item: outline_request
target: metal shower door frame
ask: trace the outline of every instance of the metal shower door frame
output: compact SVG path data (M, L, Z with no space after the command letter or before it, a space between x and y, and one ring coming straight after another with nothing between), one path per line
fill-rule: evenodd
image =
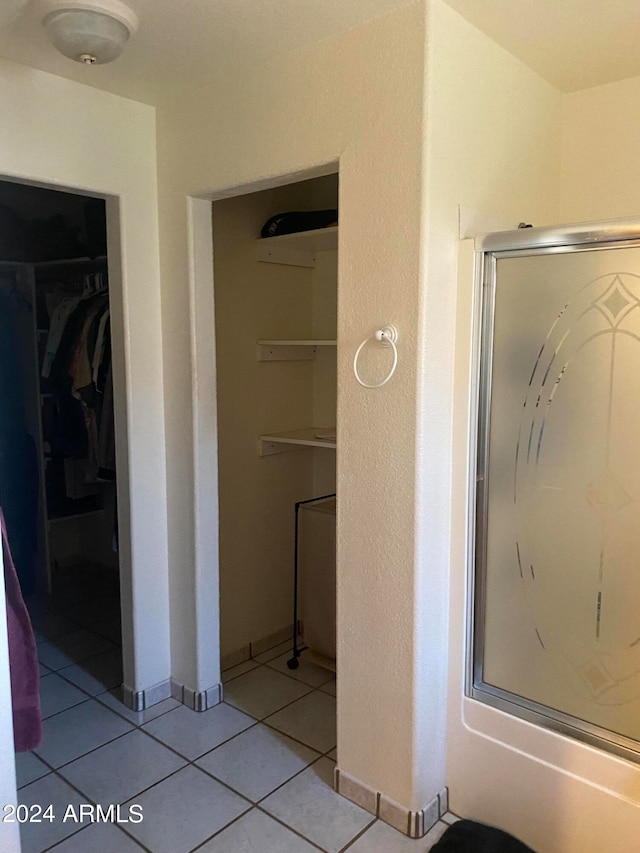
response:
M495 299L497 280L497 263L498 259L633 247L640 247L640 219L622 219L605 222L585 223L545 228L527 228L485 235L475 240L474 325L471 424L472 447L470 451L467 574L466 693L468 697L555 732L566 735L640 764L640 743L634 740L487 683L483 680L487 551L489 447Z

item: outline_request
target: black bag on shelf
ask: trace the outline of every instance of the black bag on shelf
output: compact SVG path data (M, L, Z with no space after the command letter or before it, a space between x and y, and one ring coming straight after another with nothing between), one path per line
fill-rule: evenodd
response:
M265 238L327 227L338 224L338 209L333 209L314 211L296 211L279 213L268 219L261 229L261 237Z

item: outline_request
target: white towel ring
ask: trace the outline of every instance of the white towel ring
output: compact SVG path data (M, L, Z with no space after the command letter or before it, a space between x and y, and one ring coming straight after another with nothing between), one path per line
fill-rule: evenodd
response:
M397 330L394 325L389 325L377 330L374 335L362 341L355 353L353 361L353 369L355 377L359 384L366 388L372 389L382 387L391 379L395 372L398 361L398 353L396 343L398 336ZM363 348L370 340L374 340L378 341L385 347L391 346L393 353L393 360L391 368L385 379L378 383L370 384L363 381L358 372L357 364L359 356Z

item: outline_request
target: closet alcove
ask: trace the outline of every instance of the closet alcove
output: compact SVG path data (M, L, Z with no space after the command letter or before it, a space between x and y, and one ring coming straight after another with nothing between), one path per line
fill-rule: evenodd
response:
M219 468L221 662L223 673L252 659L268 660L283 673L304 680L308 673L315 684L335 671L335 496L317 512L300 512L298 612L294 612L294 575L297 504L336 493L336 398L338 221L296 226L296 232L260 236L269 219L281 213L338 210L338 174L334 174L213 202L214 277ZM297 669L286 666L292 658L294 621L298 616L302 652ZM306 592L311 571L317 594ZM233 695L232 683L225 686L225 695Z
M116 466L111 359L109 280L104 199L3 181L0 185L0 294L2 414L0 418L0 501L6 521L10 546L36 638L41 672L40 688L43 718L58 708L63 696L76 702L120 687L122 667L116 491Z

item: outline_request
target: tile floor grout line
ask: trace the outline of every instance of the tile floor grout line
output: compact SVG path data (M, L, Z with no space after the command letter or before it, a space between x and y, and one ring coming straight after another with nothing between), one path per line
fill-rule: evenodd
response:
M61 670L57 672L51 672L40 676L39 679L45 678L51 675L58 675L67 683L79 690L87 696L87 699L97 699L97 697L102 695L106 692L110 692L113 688L105 688L105 690L97 694L92 694L72 681L67 677L60 674ZM71 709L75 705L70 705L69 707L56 712L46 717L47 720L58 714ZM83 701L75 704L83 704L84 700Z
M114 804L115 805L123 806L132 803L138 797L147 792L156 786L177 774L186 767L186 764L169 773L164 777L149 785L126 799ZM83 797L87 796L90 801L92 799L73 784L72 787L76 788ZM71 784L64 777L60 777L69 784Z
M326 693L319 688L312 688L305 693L281 707L261 718L256 718L259 722L273 730L288 737L306 747L313 749L317 752L321 752L321 750L309 744L304 742L293 736L276 728L274 725L267 722L270 717L290 707L303 698L308 697L311 693L316 692L328 696L335 701L335 697ZM249 713L231 703L228 699L224 699L223 702L244 713ZM336 743L326 752L330 752L333 749L338 748ZM247 675L254 670L242 674ZM259 664L259 666L267 666L264 664Z
M321 689L332 681L331 677L319 684L311 684L286 672L269 665L287 651L281 651L268 660L261 662L251 657L246 661L242 661L234 666L249 662L254 665L251 669L229 679L229 683L261 667L266 667L268 671L287 677L292 681L298 684L304 691L301 695L262 717L257 718L226 700L227 706L243 714L253 722L245 729L225 739L200 755L193 758L189 758L147 730L145 726L179 708L180 704L163 712L150 720L138 722L129 720L124 714L106 704L104 700L106 692L113 696L112 688L107 687L98 694L92 694L62 674L65 669L72 666L80 666L87 661L120 647L109 638L94 630L91 623L87 625L76 623L80 627L57 636L65 636L77 630L88 631L109 643L110 647L100 652L73 661L58 670L54 670L46 664L42 664L44 671L43 677L52 674L56 674L69 684L84 694L87 698L46 718L50 719L67 710L71 710L93 699L104 708L117 715L130 726L129 730L115 737L62 765L58 768L38 756L37 758L48 771L41 779L52 774L77 791L84 797L82 791L72 784L60 773L72 763L88 756L102 747L106 747L136 730L140 731L177 756L183 763L179 768L131 797L122 805L133 801L189 766L201 772L248 804L248 808L240 815L227 823L211 836L196 846L193 851L199 849L238 820L250 813L254 809L260 811L315 848L322 850L320 846L275 816L269 813L258 804L265 802L269 797L324 758L330 761L335 761L327 755L337 747L333 746L324 751L289 734L276 728L272 723L266 722L269 718L290 707L313 693L318 692L333 698L332 694ZM251 799L211 772L195 763L255 727L262 724L274 733L310 750L315 756L310 762L280 784L268 792L255 803ZM124 834L133 839L135 843L146 849L137 838L125 830L119 827ZM73 832L68 838L80 833L88 827L81 827L77 832ZM52 639L46 636L45 641L56 647ZM264 650L263 655L283 644L278 643L270 650ZM75 622L72 616L62 613L63 617ZM48 849L53 849L67 839L63 839ZM21 787L25 788L39 780L35 780ZM365 827L357 838L369 827ZM355 839L354 837L347 846L351 845ZM128 710L124 705L122 711Z
M63 713L84 704L93 697L84 697L83 699L69 706L46 716L41 717L42 722L44 722L53 719Z
M288 702L284 705L275 709L275 710L269 712L263 717L253 717L259 721L257 722L262 722L271 716L289 707L312 692L314 692L310 690L305 693ZM233 704L229 699L223 699L224 703L232 707L236 710L249 715L252 716L249 712L238 706Z
M174 771L138 792L119 804L120 805L125 805L129 803L178 773L182 770L186 769L187 766L191 766L203 773L222 786L234 794L244 800L249 804L249 808L238 817L240 817L245 814L253 808L259 808L261 804L270 796L289 782L307 770L323 758L327 758L327 756L319 753L317 750L313 750L318 754L316 758L292 776L279 785L255 803L244 794L223 780L218 778L212 773L196 764L195 762L219 747L215 747L211 750L194 759L190 759L180 753L176 750L154 736L148 735L154 740L178 756L182 760L186 763ZM89 802L94 802L90 796L84 792L59 772L77 760L84 758L94 752L124 737L136 729L132 729L119 736L110 740L98 747L86 753L59 767L54 767L48 762L43 759L40 759L45 765L50 768L51 772L29 784L33 784L48 775L55 775L64 783L70 786ZM221 746L259 724L257 720L254 725L250 726L246 729L230 738L222 742L217 746ZM300 835L304 840L309 841L306 837L297 832L291 827L281 821L278 821L296 834ZM272 815L263 808L259 809L263 811L271 817L278 820L274 815ZM219 831L223 831L230 824L226 824ZM139 844L138 840L134 835L130 836ZM124 828L122 831L129 835ZM309 748L307 744L300 744ZM67 835L64 840L71 837ZM137 729L142 729L138 725ZM78 833L72 833L73 836ZM78 832L82 831L81 828ZM45 848L48 850L51 848Z
M366 826L359 832L344 846L340 848L339 853L344 853L351 847L375 824L382 821L374 815L371 815L372 819L368 825Z
M144 733L160 744L173 752L188 763L209 776L226 787L234 793L238 794L244 798L249 799L246 794L244 794L231 786L231 785L215 775L215 774L196 763L223 746L229 743L233 740L241 736L252 729L261 724L261 721L252 717L254 723L241 731L235 734L208 750L193 759L189 758L175 748L159 738L158 736L144 730ZM270 726L268 728L280 735L287 737L305 748L310 749L317 754L317 757L308 765L303 768L294 775L295 776L307 769L310 766L318 761L321 757L327 757L331 762L333 760L313 747L286 734L277 730ZM258 805L252 801L249 800L253 805ZM178 710L177 708L170 710ZM268 793L265 797L270 795ZM169 711L165 713L171 713ZM245 714L249 716L251 715Z
M247 794L240 791L227 782L215 775L211 770L195 765L196 767L204 772L216 781L222 784L233 792L238 794L244 798L249 800L252 806L256 807L266 799L289 782L307 770L321 758L325 756L320 755L313 759L310 763L306 765L266 794L257 801L250 799Z
M314 847L326 853L326 848L321 847L318 843L313 841L306 836L305 836L298 830L286 823L280 818L270 813L260 805L256 805L255 808L274 820L281 825Z
M43 849L42 851L38 851L38 853L55 853L56 848L59 848L73 837L81 835L80 833L89 829L89 826L83 827L76 832L61 839L51 846ZM134 837L127 832L118 824L116 824L126 836L132 839L140 848L140 849L146 853L155 853L151 849L147 847Z
M190 762L184 765L185 766L180 767L168 774L164 777L149 785L145 788L129 797L120 803L121 807L128 804L136 804L135 800L169 779L186 769Z
M44 678L50 675L57 675L67 683L84 693L88 698L98 698L96 697L102 695L107 692L115 688L106 688L102 691L96 694L91 694L84 688L72 681L66 676L62 674L62 670L61 671L47 673L39 678Z
M49 851L55 851L55 849L66 842L73 837L77 836L82 832L88 830L89 826L94 824L91 822L88 826L84 826L67 836L55 842L55 844L43 849L40 853L49 853ZM142 849L148 853L153 853L153 851L149 850L145 845L141 845ZM93 805L98 805L89 799L90 798L86 798L85 801ZM62 780L68 783L67 780ZM85 798L84 794L81 795Z
M229 684L236 680L260 667L261 665L256 663L255 666L249 669L244 672L237 674L226 680L222 678L223 674L221 671L221 683L224 687L225 684Z
M37 629L32 622L31 626L33 629L34 634L40 634L43 638L36 643L37 647L43 644L41 643L55 643L56 640L60 640L64 637L68 637L69 635L81 630L90 631L103 639L109 639L108 637L104 637L85 625L82 625L78 622L74 622L70 618L69 621L73 623L70 631L64 631L60 634L55 634L51 637L48 637L44 632ZM31 619L31 614L29 614L29 619Z
M162 745L174 752L182 758L195 766L195 762L199 760L209 753L213 751L219 747L224 745L239 735L255 727L260 722L246 714L255 722L241 731L227 738L216 746L193 758L190 758L181 753L174 747L162 740L159 736L147 731L143 726L138 727L147 735ZM177 707L166 713L178 710ZM147 725L155 720L152 720L143 725ZM192 713L200 713L195 711Z
M290 671L285 672L281 669L279 669L271 665L276 658L282 656L280 655L270 661L259 665L265 666L274 671L286 676L299 683L310 684L302 679L290 674ZM335 673L320 684L314 685L308 685L315 689L319 689L327 684L335 678Z
M89 750L58 766L53 765L52 763L37 753L37 748L31 751L40 761L50 768L50 772L54 773L68 766L74 762L88 756L102 748L111 744L131 733L137 729L141 730L142 728L139 724L132 723L124 717L120 717L126 722L133 727L127 731L120 734ZM161 741L157 741L162 745L174 752L185 761L190 760ZM86 704L96 697L89 697L89 699L82 702L65 710L71 710L79 705ZM49 774L44 774L44 776L38 778L20 787L19 791ZM65 712L61 711L56 714L46 718L48 720ZM107 711L112 709L99 702ZM146 732L142 732L155 740L158 740ZM117 716L121 716L114 711ZM165 714L162 714L156 719ZM170 711L164 712L169 713Z
M153 735L149 735L161 745L169 749L182 759L187 762L185 765L142 791L137 793L127 800L124 804L146 792L157 785L189 766L191 766L200 771L230 791L248 802L251 808L258 807L259 804L276 791L297 776L304 772L316 763L323 757L327 757L316 750L312 750L317 753L317 757L312 761L264 796L256 802L250 799L247 795L235 788L227 782L196 763L207 755L253 728L260 724L257 719L254 724L221 743L194 759L190 759ZM298 741L296 741L307 748L314 749ZM222 831L226 826L218 831Z
M269 718L260 721L261 723L279 734L283 734L301 745L314 750L322 755L326 754L319 749L306 742L305 742L294 736L277 728L272 724L265 721ZM337 744L335 744L326 751L329 752L337 748Z
M188 853L196 853L203 848L203 846L211 841L224 832L241 819L255 810L270 818L290 832L300 838L313 847L326 853L326 849L321 847L300 833L299 831L285 823L277 817L271 814L256 804L253 804L251 808L237 817L203 841L196 847L191 849Z
M65 669L69 669L73 666L80 666L80 664L92 659L91 657L66 666L58 670L53 670L43 676L40 676L40 678L50 674L54 674L58 675L68 683L85 693L91 698L95 698L100 695L106 692L108 692L123 684L108 687L96 694L91 694L84 688L72 681L68 676L63 674ZM110 649L95 656L98 657L102 654L108 654L112 652ZM91 677L94 678L90 673L87 674Z
M177 709L180 705L168 709L147 720L140 723L132 721L128 718L119 710L113 708L99 698L102 697L107 693L112 696L112 690L118 688L111 688L98 694L94 697L99 703L131 724L140 729L145 725L157 719L159 719L172 711ZM133 714L138 713L144 713L144 711L138 712L133 711L125 706L121 699L116 699L116 701L120 702L126 710ZM169 697L160 701L162 702L174 697ZM151 706L152 707L161 703L159 702Z
M117 714L131 724L139 727L147 722L151 722L151 720L141 724L135 722L133 723L118 711L105 704L99 697L104 696L105 693L110 693L115 689L122 687L122 683L109 687L105 686L105 689L95 694L90 693L84 688L72 681L67 676L63 674L65 669L80 665L91 658L88 658L81 661L77 661L58 670L51 670L42 675L39 676L39 679L45 678L50 675L57 675L61 678L68 684L79 690L86 695L87 700L84 700L52 714L42 719L50 719L55 716L78 705L83 704L89 699L94 699L109 710ZM98 653L95 657L105 654L110 653L113 649L108 649L103 652ZM155 719L174 709L174 707L152 719ZM49 669L46 664L41 664ZM120 648L122 647L114 646L116 648Z
M334 699L336 698L326 693L319 688L313 687L305 683L298 680L293 679L297 684L309 688L306 692L273 711L269 712L266 716L259 718L259 722L264 722L267 718L276 714L289 707L301 699L304 698L314 692L322 693ZM223 702L244 713L249 713L242 708L235 705L228 698L223 700ZM239 676L236 678L240 678L245 675L249 675L256 670L250 670L250 671ZM275 671L271 668L272 671Z
M97 806L98 804L95 800L85 793L72 782L60 774L57 769L53 768L52 772L58 779L78 793L83 799L86 802ZM55 842L55 844L43 849L40 853L45 853L73 836L78 834L88 827L81 827L77 832L73 832L69 835ZM143 849L149 853L154 853L147 848L143 846Z
M99 637L109 643L110 648L106 648L98 652L92 653L79 659L73 658L73 662L68 664L66 662L64 665L53 671L58 672L59 670L78 665L101 655L112 652L116 649L122 650L122 647L102 637ZM43 665L52 668L49 664L43 662ZM56 649L63 654L67 654L58 648ZM38 662L41 663L41 662L38 657Z
M285 822L277 816L268 811L263 805L264 801L319 762L323 758L327 755L319 754L315 759L270 791L257 801L249 800L252 809L256 809L274 820L306 842L326 853L325 848L321 847L299 831ZM210 771L195 765L216 781L224 785L234 793L238 794L247 800L248 796L216 776ZM194 853L215 837L223 832L248 812L245 812L223 827L195 848L189 852ZM362 832L366 831L377 820L373 815L373 820Z
M114 737L96 747L94 747L88 751L56 767L53 766L39 755L36 756L53 768L54 773L55 772L64 768L76 761L83 758L116 741L131 733L134 730L132 729Z
M237 816L227 824L217 830L210 836L209 836L201 842L195 847L190 849L187 853L195 853L200 850L213 839L225 831L234 824L249 814L254 810L255 806L251 804L251 807Z
M122 832L128 837L141 847L141 849L147 853L155 853L152 849L148 847L140 840L125 829L122 826L118 825Z
M212 776L202 769L198 767L190 761L186 765L181 767L124 801L121 805L126 805L130 803L136 804L135 800L179 773L190 766L206 775ZM243 800L247 803L247 807L238 818L244 816L252 810L255 806L247 797L219 780L213 779L227 789L232 793ZM233 818L229 823L224 825L219 831L223 830L237 819ZM210 839L205 839L199 846L200 846ZM131 836L136 840L135 836Z
M267 799L291 781L318 763L324 756L320 755L299 771L279 785L267 794L254 803L254 805L259 806Z
M83 624L76 621L71 617L70 617L65 614L61 614L66 618L73 623L73 630L68 631L49 637L41 630L39 630L32 625L34 631L42 635L49 642L54 643L57 641L62 641L63 637L68 637L72 634L77 633L81 631L88 632L97 636L101 636L94 630L92 626L101 622L110 621L109 617L92 620L88 624Z
M291 643L291 639L287 639L275 644L262 652L258 653L257 657L258 656L262 656L269 653L280 646L285 645L283 644L288 644L291 649L293 648L289 644ZM255 659L251 654L250 655L250 659Z
M136 804L136 799L177 774L193 762L186 762L188 763L180 767L123 801L116 804L122 807L129 804ZM91 797L53 769L53 773L59 777L62 781L71 787L81 795L88 802L94 805L99 804ZM153 853L153 851L148 848L134 835L119 827L124 833L130 837L146 851ZM246 814L254 805L244 795L238 795L247 802L248 807L243 814ZM68 836L55 843L56 845L69 838L72 836ZM235 795L239 794L234 789L230 789ZM83 830L81 829L71 835L77 834ZM52 848L46 848L47 851ZM228 788L230 786L224 785Z

